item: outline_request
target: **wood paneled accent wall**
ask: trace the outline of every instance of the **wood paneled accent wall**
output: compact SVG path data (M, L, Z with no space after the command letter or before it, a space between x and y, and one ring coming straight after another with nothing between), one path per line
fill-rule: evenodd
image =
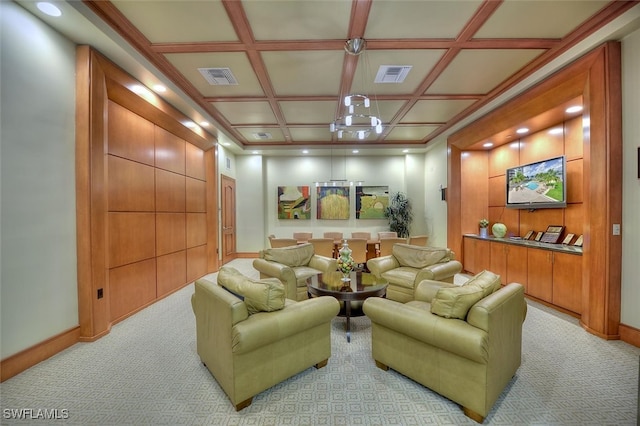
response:
M479 218L487 216L495 221L499 217L509 227L523 233L530 229L541 230L554 223L565 223L568 232L584 235L582 263L582 302L581 325L593 334L609 339L619 339L621 283L621 236L612 234L613 224L620 224L622 217L622 183L621 62L619 42L607 42L526 92L452 135L448 140L448 245L457 253L462 253L462 241L464 233L477 233ZM491 156L485 152L466 153L467 148L505 129L509 129L577 97L582 97L584 109L582 119L565 123L564 151L568 161L569 205L568 209L552 209L531 214L525 211L502 212L502 195L492 189L493 185L483 182L495 181L496 187L504 188L504 182L498 173L505 165L517 162L515 156L507 153L508 147L496 148ZM545 135L537 134L523 139L524 145L519 151L518 163L523 163L539 159L554 141ZM468 166L467 161L474 163L473 167Z
M89 47L81 46L78 50L77 184L78 238L78 279L81 340L93 340L108 332L111 325L206 274L217 270L217 200L214 137L200 130L193 131L182 124L187 118L152 93L138 95L129 89L139 83Z

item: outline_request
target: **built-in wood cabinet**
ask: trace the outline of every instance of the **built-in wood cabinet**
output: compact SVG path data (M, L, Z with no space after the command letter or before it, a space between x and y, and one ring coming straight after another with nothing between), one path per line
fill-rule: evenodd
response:
M464 239L464 270L472 274L476 274L486 269L500 275L503 285L508 283L515 282L522 284L525 288L525 293L534 298L577 314L582 314L582 258L580 249L572 247L548 247L540 245L528 246L526 242L515 242L505 239L481 238L477 236L467 235Z

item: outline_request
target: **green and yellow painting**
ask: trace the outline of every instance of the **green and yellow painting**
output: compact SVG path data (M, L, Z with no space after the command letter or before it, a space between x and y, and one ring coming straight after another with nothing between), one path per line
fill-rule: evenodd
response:
M311 212L310 193L309 186L278 186L278 219L305 219L310 220L311 216Z
M389 190L388 186L356 186L356 219L385 219L384 212L389 204Z
M317 219L349 219L350 215L350 202L349 195L350 187L319 186L317 189Z

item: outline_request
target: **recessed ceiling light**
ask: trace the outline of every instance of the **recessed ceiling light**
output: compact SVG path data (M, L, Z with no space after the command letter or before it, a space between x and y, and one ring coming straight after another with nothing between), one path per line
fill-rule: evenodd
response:
M222 145L225 146L229 146L232 145L228 142L222 142Z
M483 147L488 148L493 146L494 144L491 142L487 142L483 144Z
M199 124L204 127L208 127L210 124L209 122L205 121L201 121Z
M252 151L252 154L259 154L259 152L257 151Z
M184 123L185 126L189 128L195 128L197 125L192 121L188 121Z
M529 132L529 130L530 129L522 127L524 128L520 128L516 130L516 133L521 134L523 134Z
M307 150L303 150L302 152L303 154L307 154L310 152Z
M153 86L153 91L161 93L166 92L166 87L160 84L157 84Z
M61 10L58 7L51 3L47 2L38 2L37 5L38 9L44 13L50 16L57 17L61 16L62 14Z
M558 135L563 133L563 128L561 127L558 127L550 129L548 133L552 135Z
M566 109L565 112L570 113L574 113L579 112L583 110L583 107L581 106L573 106Z
M407 153L410 151L408 149L404 149L403 151L402 149L402 153Z
M355 154L359 153L359 150L354 150L351 152Z

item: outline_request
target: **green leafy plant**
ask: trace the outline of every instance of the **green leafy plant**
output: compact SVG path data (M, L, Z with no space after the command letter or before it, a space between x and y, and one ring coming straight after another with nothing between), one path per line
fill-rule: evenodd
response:
M405 194L401 192L398 192L391 195L389 199L389 206L385 208L384 215L388 219L390 231L395 231L399 237L404 238L409 237L410 233L410 228L413 218L412 206L410 201Z
M489 223L489 221L485 218L484 218L480 220L479 223L480 228L487 228Z

